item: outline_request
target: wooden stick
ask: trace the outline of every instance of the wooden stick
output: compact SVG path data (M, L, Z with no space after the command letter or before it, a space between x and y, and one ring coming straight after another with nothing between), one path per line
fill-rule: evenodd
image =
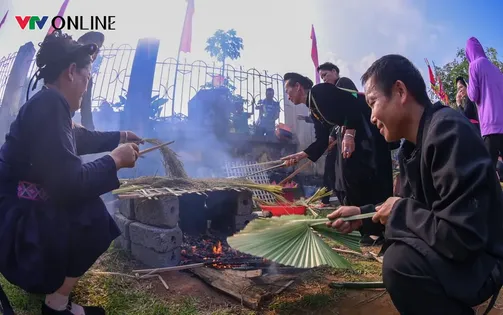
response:
M267 168L253 173L242 176L240 177L243 178L244 178L259 174L265 172L269 171L282 167L286 166L286 162L282 163L282 164Z
M309 165L312 163L309 161L307 162L301 166L291 174L284 179L280 182L277 184L280 186L290 180L303 170Z
M281 160L275 160L277 161L272 161L260 163L245 165L232 167L229 169L236 169L252 167L259 166L263 166L267 165L280 163L284 161Z
M159 268L153 269L149 269L133 270L133 273L144 274L148 274L164 272L171 271L177 271L202 267L206 265L206 263L197 263L195 264L183 265L179 266L169 267Z
M174 143L174 141L170 141L172 142L168 142L154 146L150 148L143 150L142 149L139 153L140 157L142 155L150 152L161 148L170 144Z

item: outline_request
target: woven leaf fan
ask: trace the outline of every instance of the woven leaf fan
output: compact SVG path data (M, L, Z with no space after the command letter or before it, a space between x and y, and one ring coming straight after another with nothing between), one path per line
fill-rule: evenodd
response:
M319 235L327 237L355 251L360 252L359 242L360 238L358 233L342 234L325 226L328 219L316 219L312 217L299 215L289 215L277 218L265 219L256 219L250 222L242 231L227 239L229 245L236 250L252 255L265 258L280 264L301 268L311 268L324 265L350 270L351 266L348 261L332 249Z

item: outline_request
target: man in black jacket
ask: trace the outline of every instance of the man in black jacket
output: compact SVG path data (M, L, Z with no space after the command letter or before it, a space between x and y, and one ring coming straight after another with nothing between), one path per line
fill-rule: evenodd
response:
M424 80L419 72L409 60L399 55L387 55L376 61L362 77L367 101L372 110L371 120L389 142L405 138L399 154L400 168L400 197L391 197L380 206L342 207L327 217L335 222L328 224L344 233L357 229L370 233L381 230L386 226L385 237L388 245L383 264L383 280L395 306L401 314L435 315L474 314L473 307L482 303L492 296L491 303L495 301L502 284L501 261L503 257L503 201L501 188L497 179L494 165L481 138L462 114L448 107L438 104L432 105L428 97ZM339 218L377 211L372 219L345 222Z

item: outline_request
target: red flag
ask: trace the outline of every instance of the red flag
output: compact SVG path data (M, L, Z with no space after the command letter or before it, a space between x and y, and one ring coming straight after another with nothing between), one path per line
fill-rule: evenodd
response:
M64 1L57 15L63 17L66 10L67 6L69 2L69 0L64 0ZM55 23L58 28L60 27L61 23L61 19L56 19ZM47 34L48 35L50 35L55 29L51 26Z
M179 51L185 52L186 53L191 52L192 30L192 21L193 15L195 11L194 0L187 0L188 4L187 5L187 9L183 27L181 40L180 47Z
M318 52L317 45L317 41L315 32L314 25L312 25L311 36L312 43L311 56L313 62L315 67L316 84L319 84L320 82L320 77L318 72L317 69L319 65Z
M9 12L9 9L5 14L1 21L0 22L0 28L2 27L5 22Z
M430 83L432 90L436 90L436 87L437 83L433 72L429 63L427 59L425 59L426 64L427 64L429 75Z

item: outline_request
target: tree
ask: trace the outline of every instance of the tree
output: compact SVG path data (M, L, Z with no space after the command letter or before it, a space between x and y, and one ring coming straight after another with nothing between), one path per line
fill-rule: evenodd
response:
M457 77L461 76L465 78L465 80L469 81L468 68L468 62L466 58L465 49L458 48L455 59L441 67L435 67L436 74L441 80L443 85L444 91L448 94L451 105L455 104L457 90L455 81ZM503 62L498 57L498 53L496 49L491 47L485 49L487 58L494 64L503 72ZM430 97L433 94L430 90Z
M227 58L234 60L240 58L240 52L243 48L243 39L239 37L234 29L229 30L226 32L220 29L215 32L213 36L207 39L207 45L205 51L209 53L211 57L216 57L219 62L222 62L222 76L225 66L225 62Z

